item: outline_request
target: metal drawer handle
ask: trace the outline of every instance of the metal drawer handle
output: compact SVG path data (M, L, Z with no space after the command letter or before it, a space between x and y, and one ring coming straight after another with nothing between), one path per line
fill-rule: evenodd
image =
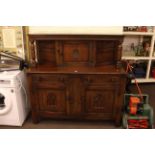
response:
M115 82L119 80L116 78L111 78L111 82Z
M84 81L85 84L88 85L94 81L88 77L89 78L85 78Z
M59 77L58 80L63 83L65 82L65 78L63 77Z

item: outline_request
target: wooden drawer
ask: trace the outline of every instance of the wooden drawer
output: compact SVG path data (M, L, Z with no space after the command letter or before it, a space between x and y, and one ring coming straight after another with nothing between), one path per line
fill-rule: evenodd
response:
M120 76L115 75L109 76L111 75L85 75L83 78L85 82L91 85L100 85L105 84L103 85L108 84L108 85L111 84L119 84L120 82Z
M35 82L33 82L35 86L43 88L43 87L50 88L61 88L65 87L65 83L67 80L67 76L59 74L52 75L46 74L41 75L43 74L35 74L37 75L33 75L32 78L32 80Z

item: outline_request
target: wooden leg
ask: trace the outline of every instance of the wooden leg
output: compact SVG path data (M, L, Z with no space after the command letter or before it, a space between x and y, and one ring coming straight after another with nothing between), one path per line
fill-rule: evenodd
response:
M122 116L121 115L117 115L117 117L115 119L115 125L117 126L121 126L122 125L122 121L120 120L122 120Z
M115 120L115 124L117 127L121 126L121 121L119 120Z
M37 114L36 114L32 112L32 119L33 123L37 124L38 122L39 124L40 118Z

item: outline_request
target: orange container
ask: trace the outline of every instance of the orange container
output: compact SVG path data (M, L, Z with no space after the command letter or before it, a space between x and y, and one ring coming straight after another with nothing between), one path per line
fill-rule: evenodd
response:
M137 97L132 97L134 96L130 97L130 104L136 104L140 103L140 99Z

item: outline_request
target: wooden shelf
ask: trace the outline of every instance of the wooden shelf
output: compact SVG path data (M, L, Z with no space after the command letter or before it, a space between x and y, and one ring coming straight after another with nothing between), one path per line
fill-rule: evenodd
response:
M150 83L148 82L152 83L150 82L155 82L155 78L147 78L149 79L145 78L139 78L135 80L139 83ZM133 81L132 79L132 83L135 83L134 79Z
M149 36L153 36L154 34L154 32L123 32L123 35L132 35L136 36L136 35Z
M122 60L150 60L150 57L144 57L130 56L122 56ZM155 59L155 58L154 57L154 59Z

